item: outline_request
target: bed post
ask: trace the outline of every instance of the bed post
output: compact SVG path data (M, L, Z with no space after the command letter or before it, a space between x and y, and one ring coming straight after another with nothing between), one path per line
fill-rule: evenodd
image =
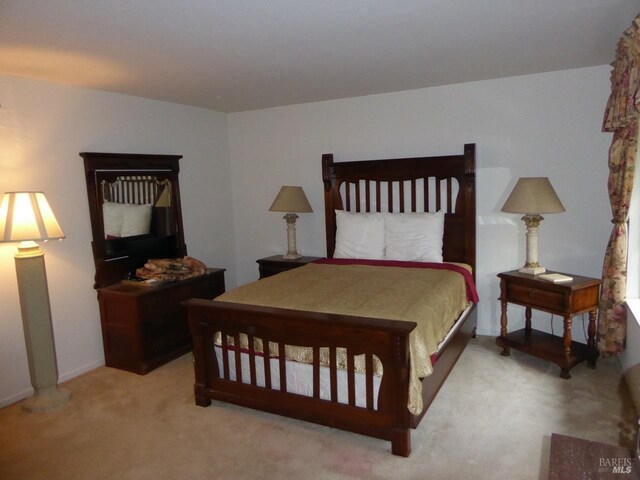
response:
M188 315L189 329L192 337L193 351L193 362L195 373L195 382L194 386L195 400L196 405L206 407L211 404L211 400L207 392L208 383L212 373L208 371L212 364L213 358L209 359L206 357L214 355L213 335L210 334L209 324L205 321L200 321L200 312L195 309L187 308Z
M410 383L410 354L409 350L410 338L410 333L402 335L394 335L394 339L393 352L391 361L392 365L392 375L397 386L394 390L393 408L394 412L395 424L391 431L391 444L392 454L405 457L409 457L411 450L411 443L410 428L411 416L407 406L409 397L407 385Z
M342 209L342 204L338 205L339 198L336 198L336 192L338 188L336 184L335 175L333 168L334 163L333 154L322 154L322 171L324 187L325 205L326 244L327 248L327 257L332 259L335 247L336 223L334 209Z
M464 179L465 215L464 223L465 227L465 262L473 267L472 274L475 282L476 264L476 207L475 184L475 168L476 144L464 144Z

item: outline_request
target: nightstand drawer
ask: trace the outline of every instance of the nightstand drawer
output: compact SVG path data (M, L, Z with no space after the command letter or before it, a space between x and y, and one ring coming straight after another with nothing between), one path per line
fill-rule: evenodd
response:
M536 308L551 310L561 313L567 310L566 297L560 292L556 292L518 284L507 283L507 300L511 302L524 304Z

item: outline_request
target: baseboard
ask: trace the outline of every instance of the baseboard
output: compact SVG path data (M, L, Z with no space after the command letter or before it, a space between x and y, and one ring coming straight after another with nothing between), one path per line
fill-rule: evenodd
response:
M0 399L0 408L2 408L10 405L26 398L27 398L33 394L33 387L25 390L5 398Z
M97 361L67 373L59 376L58 382L61 383L65 382L92 370L104 365L104 361ZM33 388L29 388L27 389L4 398L0 400L0 408L5 407L24 399L27 398L33 394Z
M82 367L73 371L59 376L59 383L65 382L71 379L104 365L104 360L100 360L89 364Z
M636 412L640 412L640 364L638 364L626 370L624 374L624 378L632 398L635 408Z
M632 300L627 300L627 328L626 347L619 358L626 382L634 404L636 412L640 412L640 301L636 299Z

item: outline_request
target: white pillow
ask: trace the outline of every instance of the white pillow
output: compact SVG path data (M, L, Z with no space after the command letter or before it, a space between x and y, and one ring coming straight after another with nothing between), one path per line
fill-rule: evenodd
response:
M385 259L385 236L384 217L382 213L355 213L338 210L336 210L336 242L333 258Z
M152 213L152 205L123 204L123 219L121 237L126 237L147 234L150 232L150 228Z
M385 229L386 259L391 260L433 262L443 262L442 249L443 245L444 219L445 214L441 212L435 213L384 213Z
M105 237L126 237L150 233L150 228L152 212L152 205L146 205L126 204L109 202L103 202L103 214Z
M103 215L104 231L105 237L121 237L121 234L123 222L123 213L122 204L110 202L104 202L102 211Z

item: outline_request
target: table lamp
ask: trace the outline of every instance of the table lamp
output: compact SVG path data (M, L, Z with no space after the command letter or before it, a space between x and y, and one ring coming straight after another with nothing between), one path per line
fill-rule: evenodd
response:
M525 223L527 229L526 238L526 264L518 270L523 273L537 275L547 270L538 263L538 227L543 218L540 214L545 213L560 213L566 211L547 177L524 177L519 179L510 195L500 211L510 213L524 213L522 219Z
M58 374L44 258L44 254L36 242L52 239L63 239L64 235L45 197L42 192L9 192L4 194L0 208L0 242L20 242L15 261L22 317L31 381L35 393L23 403L22 408L30 412L54 410L66 404L70 397L70 392L57 387Z
M311 213L313 211L301 186L283 186L280 190L268 211L287 212L283 217L287 224L287 231L288 247L287 254L283 255L283 259L297 259L303 257L297 252L296 243L296 229L295 225L298 215L294 212L301 213Z

